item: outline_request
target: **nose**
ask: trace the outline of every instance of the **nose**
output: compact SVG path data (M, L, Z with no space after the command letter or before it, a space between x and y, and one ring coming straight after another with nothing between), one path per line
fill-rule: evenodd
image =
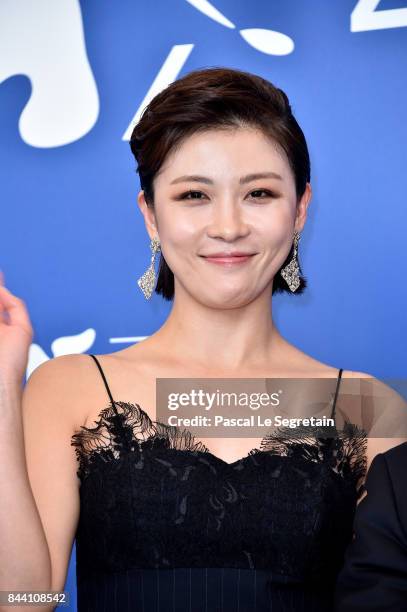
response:
M244 217L244 213L239 202L232 198L224 198L221 200L217 200L211 209L211 217L210 222L207 228L207 233L209 237L216 238L221 238L227 241L233 241L240 237L246 236L250 230L247 222Z

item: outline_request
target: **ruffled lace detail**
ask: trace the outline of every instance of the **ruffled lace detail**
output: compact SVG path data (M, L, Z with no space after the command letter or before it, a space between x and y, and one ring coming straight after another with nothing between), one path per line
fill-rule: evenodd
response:
M73 434L70 445L75 447L75 452L79 466L77 474L81 480L88 474L92 461L92 457L95 453L119 459L126 450L131 452L155 445L180 450L209 452L208 448L200 441L195 441L194 437L189 430L167 425L157 421L152 421L148 415L139 405L121 401L114 401L115 406L118 411L117 415L112 403L101 411L93 427L80 426L80 430Z
M352 484L356 489L359 498L364 492L364 481L367 469L367 432L355 424L345 421L343 430L334 429L334 433L330 429L330 436L324 435L324 428L299 426L294 429L282 427L265 436L259 449L255 449L251 452L265 451L279 456L290 457L297 461L316 462L321 462L325 464L336 473Z
M139 405L121 401L115 401L117 414L112 403L101 411L93 427L81 426L79 431L73 434L71 444L75 449L79 466L78 477L82 480L89 471L92 456L95 452L101 454L105 453L109 457L119 458L126 450L132 452L146 448L157 447L203 453L216 457L205 444L197 440L189 430L167 425L158 421L153 421ZM343 430L319 427L311 427L299 426L294 429L281 427L266 435L262 440L259 447L254 448L244 457L230 465L236 464L250 456L263 452L284 457L290 457L298 461L323 462L339 475L350 481L356 487L359 497L363 492L363 484L367 467L367 432L346 420Z
M366 432L348 422L336 437L320 428L282 428L265 436L259 446L240 459L230 464L215 455L189 431L153 421L139 405L115 401L117 414L112 404L102 410L93 427L82 426L71 438L79 461L78 475L81 480L80 495L80 515L77 534L77 577L82 579L88 576L126 570L130 568L224 567L269 569L273 580L332 585L343 561L344 552L351 539L354 510L362 489L361 483L366 471Z

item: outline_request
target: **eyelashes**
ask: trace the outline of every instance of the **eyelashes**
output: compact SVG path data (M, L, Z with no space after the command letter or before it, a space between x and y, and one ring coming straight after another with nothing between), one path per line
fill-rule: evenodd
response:
M189 195L194 194L204 195L203 192L196 190L190 190L185 192L175 199L180 200L203 200L203 198L188 197ZM259 193L265 193L267 196L260 197L258 196L254 198L258 200L267 199L267 197L278 198L279 195L267 189L257 189L250 192L250 194Z

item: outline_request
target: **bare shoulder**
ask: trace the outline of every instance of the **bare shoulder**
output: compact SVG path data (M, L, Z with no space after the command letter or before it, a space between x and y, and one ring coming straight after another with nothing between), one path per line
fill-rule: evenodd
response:
M367 449L367 467L369 468L373 459L377 454L385 452L407 441L407 404L405 399L390 385L377 378L371 374L366 372L348 370L343 372L344 378L355 379L360 379L360 386L361 404L368 416L366 420L372 422L372 429L368 432Z
M357 371L344 370L342 374L344 378L359 380L361 381L360 388L361 395L366 399L375 399L378 401L385 401L387 406L407 409L407 405L406 401L401 394L396 391L391 384L389 384L369 373Z
M52 358L42 363L33 370L26 382L22 403L31 408L36 405L36 401L31 402L31 397L50 401L42 401L42 410L47 410L63 418L68 427L74 429L82 422L85 409L82 398L86 397L87 387L89 380L89 369L91 360L88 355L80 354L70 354Z
M55 381L61 384L65 383L68 375L71 374L79 368L83 369L85 362L89 357L88 355L80 354L68 354L54 357L43 362L32 370L28 380L43 378L50 382Z
M348 370L343 370L342 377L346 378L363 379L371 379L378 382L379 383L380 381L371 374L365 372Z
M32 370L30 375L27 380L25 387L27 392L44 390L44 393L53 392L53 398L56 404L61 404L64 398L66 392L71 392L78 370L78 355L66 355L53 358L43 362Z

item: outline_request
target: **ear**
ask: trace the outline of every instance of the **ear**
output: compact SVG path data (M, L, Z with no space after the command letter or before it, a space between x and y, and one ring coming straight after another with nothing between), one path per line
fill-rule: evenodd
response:
M152 207L149 207L145 199L144 191L142 190L138 193L137 199L138 205L144 218L145 225L150 238L151 239L158 236L157 222L154 210Z
M310 201L312 197L312 192L311 183L307 182L305 190L300 202L297 207L296 219L295 224L295 229L299 232L301 232L305 224L307 216L307 211Z

